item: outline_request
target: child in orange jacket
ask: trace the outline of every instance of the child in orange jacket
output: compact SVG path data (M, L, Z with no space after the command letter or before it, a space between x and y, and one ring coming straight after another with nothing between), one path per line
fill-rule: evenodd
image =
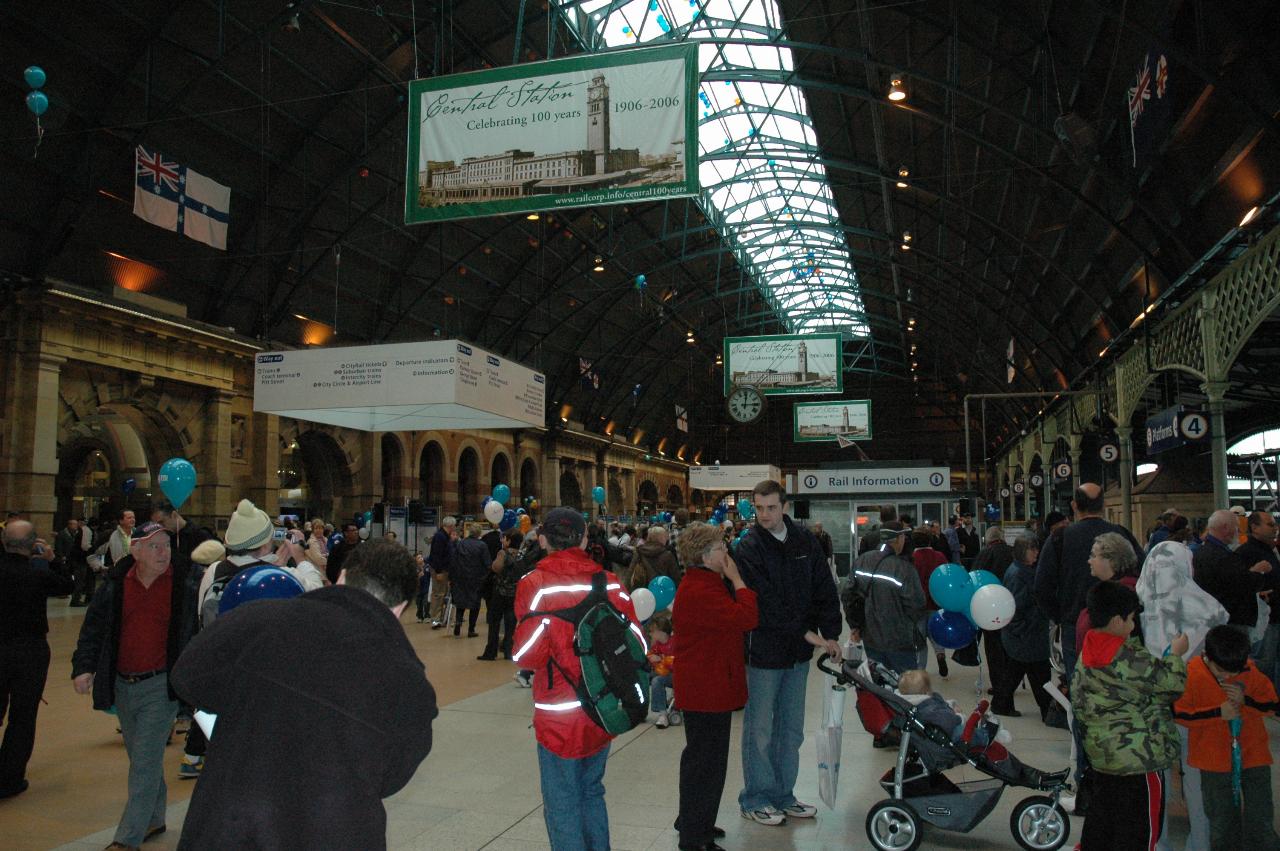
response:
M1201 771L1204 807L1210 826L1211 851L1233 851L1245 847L1259 851L1280 848L1280 841L1274 829L1270 771L1272 760L1263 715L1278 712L1277 695L1273 684L1249 661L1249 637L1236 627L1219 625L1206 634L1203 653L1188 664L1186 690L1174 705L1175 721L1189 729L1188 763ZM1230 723L1234 718L1240 721L1238 740L1241 758L1241 770L1237 788L1232 765L1233 738Z

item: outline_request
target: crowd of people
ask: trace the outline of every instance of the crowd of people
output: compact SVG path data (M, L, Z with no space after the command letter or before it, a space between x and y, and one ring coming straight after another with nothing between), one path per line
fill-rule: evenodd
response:
M0 754L0 798L22 793L49 661L45 599L62 595L86 611L73 661L74 689L116 714L129 758L128 799L110 849L133 849L164 830L167 796L162 757L176 717L196 709L217 716L217 734L189 723L179 777L199 779L178 847L207 848L238 842L275 847L302 836L350 847L383 847L386 822L381 800L405 785L430 748L436 698L398 619L412 605L419 623L479 638L480 610L486 609L487 639L478 661L514 661L516 684L532 689L533 723L548 837L556 850L609 848L603 778L612 737L583 681L580 615L601 606L638 642L649 724L684 727L676 827L680 848L716 851L725 832L714 823L726 781L732 713L743 709L741 816L766 828L816 816L816 807L796 798L807 678L815 651L839 660L844 617L868 657L926 685L931 655L938 677L949 677L947 652L931 642L929 576L950 561L994 574L1016 601L1013 622L952 654L951 663L974 664L984 651L995 715L1018 716L1016 700L1025 681L1044 725L1069 728L1078 745L1073 807L1087 815L1081 848L1146 848L1161 839L1170 772L1180 772L1191 825L1188 848L1279 847L1273 826L1268 738L1261 717L1277 711L1280 604L1268 605L1280 576L1276 521L1268 512L1214 511L1202 530L1171 509L1143 543L1103 517L1101 488L1088 482L1075 491L1071 515L1051 514L1037 531L976 530L970 515L918 526L885 506L881 526L838 589L830 535L792 520L782 485L764 480L752 492L753 522L699 523L679 511L669 524L606 524L564 507L507 531L445 517L425 553L410 553L390 532L373 542L359 524L278 523L242 499L221 536L189 527L173 506L161 505L141 525L129 510L108 530L70 520L50 548L20 516L5 523L0 571L0 662L8 678L8 727ZM308 593L218 618L218 600L234 577L265 566L277 569ZM287 765L300 754L326 771L324 800L288 794ZM676 588L671 606L638 618L632 596L662 578ZM343 727L342 753L316 744L307 729ZM1071 720L1044 687L1051 684L1070 700ZM247 816L230 825L216 815L230 808Z

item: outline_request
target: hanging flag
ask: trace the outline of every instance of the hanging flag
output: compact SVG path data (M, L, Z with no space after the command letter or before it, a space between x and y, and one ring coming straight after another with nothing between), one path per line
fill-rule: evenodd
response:
M174 161L166 160L160 152L150 151L139 144L135 153L135 183L134 214L152 224L167 230L174 231L218 249L226 251L231 189Z
M583 387L586 389L597 391L600 389L600 379L598 373L592 369L593 361L579 357L580 375Z
M633 407L638 404L638 400L642 390L642 384L638 383L634 385L631 395L631 399Z
M1127 89L1127 104L1133 153L1133 164L1135 168L1145 168L1156 154L1171 128L1173 119L1172 92L1170 88L1170 70L1168 57L1159 46L1152 46L1145 53L1136 71L1133 85Z
M676 428L687 433L689 431L688 424L688 413L686 409L678 404L675 405Z
M1012 384L1016 376L1016 366L1014 361L1015 347L1015 338L1011 337L1007 349L1006 356L1007 378L1007 383Z

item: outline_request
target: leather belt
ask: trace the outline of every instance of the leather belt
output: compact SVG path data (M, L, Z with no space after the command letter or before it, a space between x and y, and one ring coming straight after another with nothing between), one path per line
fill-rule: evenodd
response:
M151 671L133 674L118 673L117 675L120 679L129 684L135 684L151 678L161 674L167 673L167 669L160 669Z

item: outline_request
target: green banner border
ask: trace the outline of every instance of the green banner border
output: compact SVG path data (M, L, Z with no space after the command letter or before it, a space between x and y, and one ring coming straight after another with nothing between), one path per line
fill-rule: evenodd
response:
M865 437L847 438L856 441L867 441L872 440L873 432L871 413L871 400L867 399L812 402L798 402L793 404L793 442L798 443L827 442L837 442L837 436L823 437L802 437L799 432L799 409L806 407L829 406L843 406L861 404L865 406L867 414L868 431Z
M843 367L842 352L843 336L839 333L816 333L806 334L755 335L723 338L724 392L727 399L731 388L730 374L732 374L730 352L730 343L757 340L810 340L829 339L835 342L836 357L838 362L836 371L837 385L832 389L811 390L800 388L774 389L757 388L762 395L775 396L798 395L831 395L843 392Z
M405 178L405 224L417 224L483 217L519 214L697 196L700 191L698 172L697 91L700 82L698 68L698 42L687 42L655 47L632 48L494 68L410 81ZM533 196L528 198L424 208L417 204L416 182L419 166L421 95L426 92L462 87L490 81L503 81L594 69L667 61L682 58L685 63L685 175L683 183L616 189L617 198L585 200L588 196L599 195L601 190L561 195ZM654 189L668 189L670 194L652 194ZM548 200L555 198L563 203L548 205Z

